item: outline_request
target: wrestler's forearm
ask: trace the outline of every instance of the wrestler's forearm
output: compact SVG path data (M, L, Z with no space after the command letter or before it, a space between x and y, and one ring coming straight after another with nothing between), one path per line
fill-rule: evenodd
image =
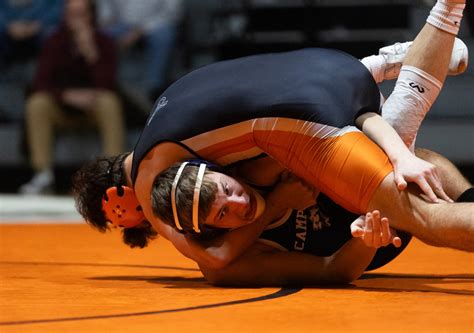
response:
M287 209L278 204L278 202L267 198L267 203L263 214L254 222L246 226L235 229L230 231L225 234L210 241L205 245L205 250L211 259L212 265L212 269L220 269L225 267L237 258L249 248L258 238L269 223L282 216Z
M372 140L383 149L392 163L395 164L401 159L411 157L411 153L395 130L380 116L374 113L365 113L356 119L356 125Z
M203 266L199 266L206 279L212 284L222 286L255 287L261 287L293 285L343 284L352 282L361 276L374 256L376 249L367 247L361 240L353 238L333 255L329 257L321 257L295 251L284 252L276 251L253 251L241 257L222 269L213 269Z
M225 267L248 249L258 238L269 222L273 221L276 216L281 216L281 208L273 204L269 203L261 217L255 222L243 227L232 230L205 243L199 241L190 236L187 236L169 228L163 230L169 231L164 236L171 241L178 251L190 259L203 266L213 269L221 269Z
M200 265L204 265L210 267L220 267L219 259L211 255L202 244L192 237L186 235L179 232L175 229L168 225L160 221L155 225L160 235L172 242L172 243L178 251L186 257L194 261Z
M363 132L384 150L394 168L395 182L399 190L406 189L408 182L415 182L426 195L431 202L438 202L438 198L442 199L449 202L452 202L451 198L445 193L437 168L432 164L418 158L409 150L393 128L383 119L378 115L374 113L367 113L357 118L356 122Z
M377 250L375 247L367 247L360 238L352 238L334 254L330 258L329 268L334 276L339 277L345 282L349 283L355 280L361 276L372 260Z

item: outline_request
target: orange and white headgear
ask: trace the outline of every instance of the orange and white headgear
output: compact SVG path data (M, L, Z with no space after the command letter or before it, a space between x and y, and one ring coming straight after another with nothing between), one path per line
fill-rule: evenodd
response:
M120 175L118 179L112 173L112 168L116 161L112 162L107 171L107 174L111 176L115 184L107 189L102 199L102 208L105 213L106 219L116 227L133 228L140 224L146 220L141 206L138 201L133 188L123 185L122 186L123 170L123 163L126 157L122 157L120 164Z

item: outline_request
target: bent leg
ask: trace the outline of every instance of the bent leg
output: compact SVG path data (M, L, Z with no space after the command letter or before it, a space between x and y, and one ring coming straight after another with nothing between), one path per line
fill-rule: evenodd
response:
M455 38L454 30L445 26L437 21L437 9L440 5L451 9L456 14L460 12L462 18L462 10L463 4L457 4L450 7L451 3L446 4L441 0L435 6L427 21L409 49L404 62L394 90L383 106L382 115L396 130L408 147L413 146L418 130L424 117L439 94L447 74Z
M59 106L55 101L53 97L46 93L39 92L34 94L27 100L25 110L26 126L28 142L31 155L31 161L33 169L37 172L52 168L54 130L57 125L62 122L64 116Z
M381 48L378 55L371 55L360 60L362 62L372 75L377 84L381 83L386 80L393 80L398 78L403 63L409 49L413 43L412 41L407 41L409 42L397 43ZM456 76L466 72L468 61L468 50L466 45L460 38L455 38L454 45L452 52L447 75L450 76Z
M95 119L98 125L102 140L104 153L108 156L113 156L122 153L124 148L125 130L122 108L118 98L113 92L104 91L98 94L96 104L94 108Z
M421 196L416 188L412 187L407 190L399 191L394 184L393 173L390 173L383 181L377 190L369 203L368 210L378 209L386 216L390 219L390 225L394 228L408 232L427 244L440 247L448 247L465 251L474 252L474 223L473 219L474 203L445 203L435 204L426 202Z
M420 148L416 148L415 153L418 157L435 165L438 169L442 184L445 191L449 197L456 201L462 193L472 187L472 184L463 176L459 170L453 163L443 156L435 152L425 149Z
M382 107L382 116L399 134L407 146L413 148L417 132L425 115L429 110L439 94L449 69L452 75L461 74L467 67L467 49L461 40L455 40L461 19L464 6L464 0L454 0L450 1L438 0L427 20L427 23L420 32L413 43L408 42L388 47L379 51L385 55L373 56L362 59L362 63L368 68L377 83L385 79L399 77L393 92ZM390 60L386 62L385 56L390 56ZM403 67L399 67L403 57Z
M320 190L328 196L335 202L353 213L361 214L367 211L368 202L386 175L392 172L393 168L387 156L382 149L361 132L351 127L340 129L315 123L289 119L280 119L273 121L267 119L253 123L253 138L258 146L270 156L290 171Z

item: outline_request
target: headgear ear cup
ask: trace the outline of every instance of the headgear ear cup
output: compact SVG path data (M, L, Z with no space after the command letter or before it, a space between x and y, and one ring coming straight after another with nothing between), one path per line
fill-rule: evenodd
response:
M132 188L125 186L114 186L109 188L108 188L102 200L102 207L105 213L106 219L111 222L114 226L128 228L134 227L146 220L142 208L139 203Z

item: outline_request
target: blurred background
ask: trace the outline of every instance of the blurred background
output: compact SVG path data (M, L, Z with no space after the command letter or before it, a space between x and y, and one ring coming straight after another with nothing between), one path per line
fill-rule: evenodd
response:
M430 0L233 0L99 0L94 3L87 0L0 0L0 193L67 194L70 184L70 177L84 162L97 156L132 149L156 98L174 80L193 69L217 61L259 53L291 50L306 47L329 47L343 50L359 58L377 53L380 47L402 41L412 40L423 25L434 2ZM473 181L474 176L474 16L472 7L466 10L459 36L471 50L470 65L464 75L448 78L440 97L425 120L417 140L418 146L432 149L448 157ZM387 97L393 86L393 82L386 82L381 88Z

